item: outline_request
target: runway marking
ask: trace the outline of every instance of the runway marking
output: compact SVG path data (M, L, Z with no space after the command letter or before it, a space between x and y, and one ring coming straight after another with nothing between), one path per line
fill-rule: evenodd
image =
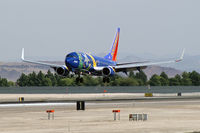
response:
M178 101L180 100L176 101L178 100L170 101L139 101L132 100L128 101L121 101L123 102L118 101L114 102L115 101L111 102L86 102L86 105L94 106L111 105L119 105L136 104L162 104L179 103L200 103L200 100L184 100ZM76 106L76 103L75 102L69 103L57 103L53 102L55 103L24 103L8 104L0 104L0 108L3 107L26 107L43 106Z
M73 106L71 105L75 106L77 104L75 103L20 103L18 104L0 104L0 108L3 107L25 107L40 106ZM84 103L87 105L102 105L100 106L105 105L120 104L129 104L129 102L125 103L118 103L112 102L114 103L110 102L112 103Z
M0 104L0 107L25 107L40 106L68 106L75 105L75 103L23 103L25 104L21 103L19 104Z

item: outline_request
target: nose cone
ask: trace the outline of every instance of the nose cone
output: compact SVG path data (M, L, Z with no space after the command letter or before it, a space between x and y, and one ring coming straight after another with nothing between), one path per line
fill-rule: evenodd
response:
M66 64L68 64L73 61L73 59L68 57L65 59Z
M67 57L65 61L66 66L70 67L71 68L78 68L79 62L79 60L75 58L69 57Z

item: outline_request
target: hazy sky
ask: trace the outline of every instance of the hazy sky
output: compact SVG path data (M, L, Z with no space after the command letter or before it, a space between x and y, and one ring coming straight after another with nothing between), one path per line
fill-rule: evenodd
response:
M80 51L93 53L99 53L108 52L112 43L117 27L121 28L119 51L119 57L121 53L143 54L148 53L160 56L179 53L184 48L186 48L186 53L192 55L198 55L200 50L200 0L116 0L73 0L69 1L65 0L0 0L0 61L10 61L19 59L21 54L22 47L24 47L27 56L36 57L47 57L51 58L58 57L62 60L67 53L73 51Z

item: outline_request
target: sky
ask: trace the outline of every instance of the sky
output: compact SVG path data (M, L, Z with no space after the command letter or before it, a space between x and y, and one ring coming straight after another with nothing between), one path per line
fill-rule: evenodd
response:
M19 61L21 54L21 49L25 47L25 56L32 57L39 60L45 58L63 60L66 54L73 51L77 51L88 52L93 54L104 53L108 52L113 42L114 36L118 27L121 29L118 56L124 54L145 55L155 55L159 57L162 57L166 55L175 55L180 54L183 48L186 48L186 54L191 55L199 55L200 47L200 0L194 0L126 0L52 0L0 0L0 61Z

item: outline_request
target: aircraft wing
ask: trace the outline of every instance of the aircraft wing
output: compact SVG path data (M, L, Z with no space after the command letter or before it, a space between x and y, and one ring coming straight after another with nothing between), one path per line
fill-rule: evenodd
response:
M117 66L126 65L134 64L145 63L150 62L148 61L144 61L140 62L131 62L121 63L117 63Z
M34 61L25 59L24 56L24 49L23 47L22 52L21 58L23 62L25 62L29 63L42 65L52 67L53 68L58 67L62 67L63 65L54 64L42 62Z
M128 63L120 64L114 67L116 71L117 72L121 72L119 71L125 72L133 70L140 70L146 68L147 66L158 65L163 64L174 63L179 62L183 60L183 56L184 56L185 49L184 49L180 57L180 58L172 60L161 61L155 62L145 62L147 61L143 62L138 62Z

